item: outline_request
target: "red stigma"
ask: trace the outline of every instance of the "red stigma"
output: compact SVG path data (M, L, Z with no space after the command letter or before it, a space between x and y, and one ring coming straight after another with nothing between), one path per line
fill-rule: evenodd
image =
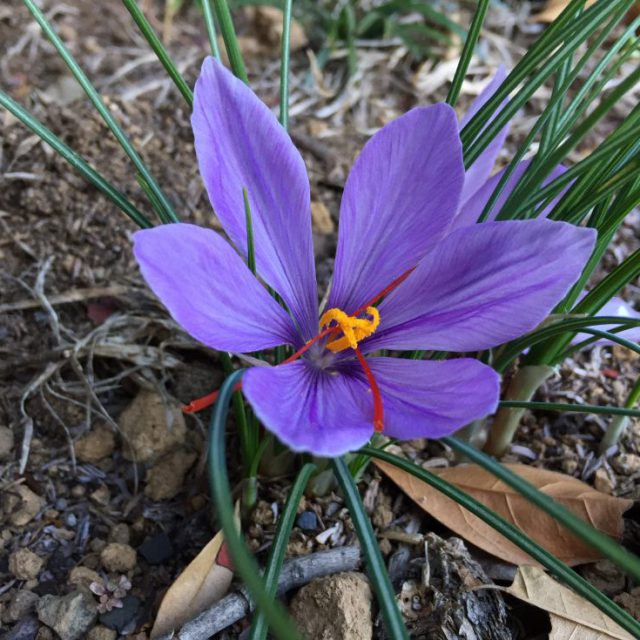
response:
M384 413L381 393L376 379L371 370L367 361L358 347L354 351L359 362L364 372L372 392L374 409L373 416L373 421L374 431L377 433L382 433L384 426Z

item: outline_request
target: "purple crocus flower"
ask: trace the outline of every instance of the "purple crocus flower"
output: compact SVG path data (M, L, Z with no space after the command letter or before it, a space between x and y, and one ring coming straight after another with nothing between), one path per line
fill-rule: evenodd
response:
M297 354L283 365L253 367L243 376L242 391L262 423L293 450L334 457L366 444L375 428L394 438L441 437L495 410L499 393L499 378L491 368L472 358L426 361L378 356L375 351L425 349L470 352L501 344L533 329L565 294L580 273L594 246L595 231L548 220L493 222L450 230L465 191L474 194L488 176L464 172L458 122L454 110L446 104L415 108L380 130L364 147L346 183L341 205L339 237L332 285L325 313L319 313L312 244L309 184L303 160L270 110L240 81L213 59L206 59L197 84L192 122L200 171L216 213L233 246L214 231L187 224L166 225L135 233L135 254L145 279L179 324L199 341L216 349L245 354L287 343ZM251 205L257 273L281 296L287 310L277 303L246 265L247 240L243 195L245 188Z

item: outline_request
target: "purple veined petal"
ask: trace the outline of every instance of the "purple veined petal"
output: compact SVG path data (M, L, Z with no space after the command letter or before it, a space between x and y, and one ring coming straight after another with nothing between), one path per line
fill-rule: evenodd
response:
M407 270L415 266L431 245L444 235L457 209L464 176L461 147L455 113L449 105L439 104L429 107L415 108L383 128L368 141L355 163L346 183L341 206L337 254L328 308L337 307L349 313L377 294Z
M298 452L309 452L319 456L335 457L356 449L368 442L373 432L370 392L365 382L356 376L343 375L317 368L302 358L290 364L273 367L256 367L247 371L243 379L243 392L262 424L291 449Z
M622 318L634 318L640 320L640 312L636 311L632 306L620 297L614 297L608 301L596 315L596 317L609 316L616 316ZM617 335L633 342L640 342L640 326L638 327L633 327L617 333ZM590 334L580 333L573 338L572 344L577 344L582 341L595 337ZM610 344L610 340L600 339L584 348L591 348L596 345L606 344ZM608 331L617 325L598 325L593 328Z
M195 88L192 121L197 156L201 174L215 212L231 240L246 257L247 237L243 191L246 187L251 208L257 272L281 295L297 322L303 339L307 340L318 332L317 295L311 228L309 183L303 160L286 133L268 108L248 87L212 58L206 58Z
M134 253L142 274L149 286L167 308L172 316L185 330L202 343L219 350L238 352L249 352L276 346L286 343L293 344L298 339L292 320L261 285L231 246L214 231L189 224L171 224L139 231L134 234Z
M463 203L452 224L451 231L477 222L491 196L507 169L504 169L488 179L485 183L467 202ZM531 163L530 159L521 162L517 165L491 210L486 220L491 221L495 219L509 196L516 187ZM561 193L538 214L537 218L546 218L566 192L568 185ZM549 176L543 182L544 187L567 171L560 165L553 169Z
M397 349L431 349L464 352L491 348L515 338L536 327L563 297L579 276L593 249L596 238L595 230L547 220L491 222L465 227L454 232L441 241L421 262L412 274L379 305L380 326L374 335L362 343L363 353L382 348Z
M370 357L368 362L377 380L382 394L385 419L384 434L403 440L418 438L437 438L445 436L475 420L494 412L498 404L500 389L500 378L492 368L474 359L464 358L442 361L427 361L381 357Z
M460 202L462 207L486 181L490 175L508 134L509 125L506 125L494 138L466 172L464 185ZM495 93L506 78L506 69L501 64L494 77L472 104L460 123L461 130ZM495 118L509 101L505 99L501 105L496 111L489 122Z

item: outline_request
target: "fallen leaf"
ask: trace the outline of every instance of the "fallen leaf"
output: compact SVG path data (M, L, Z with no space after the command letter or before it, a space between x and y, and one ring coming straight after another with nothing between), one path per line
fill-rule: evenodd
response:
M554 21L565 9L569 4L571 0L547 0L547 1L542 11L532 16L531 20L534 22L545 22L549 23ZM592 5L596 0L587 0L586 7Z
M601 556L597 551L574 536L550 516L478 465L471 464L442 469L431 469L433 473L464 491L520 529L554 555L571 566L598 560ZM528 554L502 536L486 523L429 485L392 465L375 460L375 464L423 509L456 533L482 549L513 564L537 564ZM633 505L633 501L614 497L597 491L581 481L563 474L520 464L507 464L505 466L602 532L616 538L621 537L623 524L622 515Z
M221 530L202 550L178 577L166 593L162 601L151 632L151 639L167 634L183 625L224 597L228 591L233 578L233 571Z
M548 640L634 640L631 635L592 604L555 580L539 568L530 566L523 566L518 568L513 584L505 590L515 597L548 612L552 627Z

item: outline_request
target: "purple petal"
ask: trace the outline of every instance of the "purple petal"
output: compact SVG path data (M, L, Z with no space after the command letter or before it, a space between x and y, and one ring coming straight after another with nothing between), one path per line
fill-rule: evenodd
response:
M385 299L379 307L381 322L378 332L362 344L368 353L379 348L400 349L433 349L463 352L489 348L518 337L538 325L564 296L579 276L592 251L597 236L594 230L546 220L489 222L462 228L449 235L426 256L409 278Z
M463 204L452 225L452 231L458 228L472 224L477 222L493 192L505 173L506 168L487 180L483 186L474 194L472 198ZM517 165L487 217L487 221L494 220L509 196L516 187L530 165L532 160L525 160ZM537 218L546 218L551 212L569 187L567 186L553 201L538 214ZM567 171L560 165L553 169L551 173L543 182L544 187Z
M608 301L596 315L596 317L609 316L616 316L622 318L634 318L640 320L640 312L636 311L632 306L620 297L614 297ZM634 342L640 342L640 326L638 327L633 327L617 333L621 337ZM581 333L576 335L572 341L575 344L593 337L591 334ZM617 325L594 325L594 328L608 331ZM606 344L610 342L605 339L599 339L585 348L591 348L598 344Z
M464 358L445 361L426 361L380 357L372 357L367 360L379 384L383 399L385 422L384 434L404 440L423 437L430 438L443 437L464 426L493 412L498 404L500 388L500 378L494 370L474 359Z
M146 281L177 322L197 340L215 349L237 352L250 352L287 343L293 343L297 338L292 320L260 284L230 245L213 231L188 224L171 224L136 232L134 236L134 253Z
M251 208L257 272L282 296L297 321L304 340L317 333L317 297L311 228L309 183L303 160L287 134L267 107L248 87L212 58L206 58L195 89L192 123L200 171L216 214L233 243L246 255L247 239L243 187L247 190Z
M463 206L486 181L490 175L508 134L510 125L506 125L494 138L466 172L464 185L461 198ZM492 80L472 104L460 124L461 130L495 93L506 78L506 69L501 65ZM495 111L488 124L502 111L509 100L505 99L499 108Z
M464 175L461 145L454 111L448 105L441 104L430 107L413 109L376 133L364 147L347 180L342 200L338 244L333 281L328 306L351 312L377 294L408 269L414 267L432 244L444 234L457 208Z
M291 449L298 452L305 451L321 456L337 456L356 449L365 444L373 434L371 401L366 384L357 377L337 374L316 368L305 360L299 360L291 364L274 367L256 367L248 370L243 379L243 392L263 425Z

